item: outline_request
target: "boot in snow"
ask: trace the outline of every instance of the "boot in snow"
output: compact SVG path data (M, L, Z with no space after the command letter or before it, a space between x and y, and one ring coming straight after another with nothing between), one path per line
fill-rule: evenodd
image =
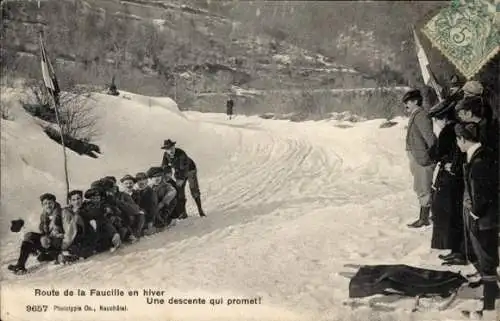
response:
M22 266L15 264L10 264L8 267L8 269L16 274L21 274L26 272L26 268Z
M186 199L182 199L178 201L180 202L179 206L179 209L180 213L178 218L181 219L186 219L188 216L186 210Z
M419 219L412 223L407 225L408 227L413 228L419 228L421 227L430 225L429 217L430 215L430 207L422 207L421 206L420 211Z
M199 197L198 197L194 198L194 199L198 209L199 215L201 217L205 217L206 215L203 210L202 207L201 202L201 198Z
M131 244L136 243L139 239L135 236L132 234L130 234L129 237L129 241Z
M112 243L113 245L110 250L110 252L113 252L120 247L121 243L121 241L120 234L116 233L115 233L112 239Z
M483 295L484 299L483 304L483 310L488 311L495 310L495 302L498 296L499 289L496 280L491 281L487 280L489 281L484 280L483 283Z
M70 264L79 260L79 257L75 255L72 255L68 253L60 253L57 258L56 262L54 263L59 264Z

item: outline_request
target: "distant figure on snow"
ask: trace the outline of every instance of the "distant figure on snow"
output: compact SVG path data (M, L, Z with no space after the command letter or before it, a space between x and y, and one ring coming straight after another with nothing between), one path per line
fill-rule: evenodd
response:
M119 96L119 93L115 84L115 77L113 76L111 85L110 86L107 93L108 95Z
M175 171L174 175L179 191L179 202L180 214L179 218L183 218L187 217L185 206L186 202L185 189L186 183L189 182L190 192L197 206L200 217L206 216L202 208L201 201L201 195L197 175L197 168L195 162L181 149L175 147L176 142L169 139L164 141L164 145L160 148L165 149L165 151L162 162L162 168L172 167Z
M230 98L229 98L226 103L226 111L227 115L230 120L232 119L233 113L234 101Z
M406 149L409 160L411 173L414 179L413 188L419 200L420 206L420 212L419 219L408 225L408 227L417 228L430 225L429 217L430 217L432 186L433 175L435 167L435 163L429 155L430 148L436 143L436 137L433 131L433 126L432 121L428 114L422 107L422 96L419 90L414 89L409 91L404 95L402 100L405 105L405 111L410 115L408 124L406 140Z

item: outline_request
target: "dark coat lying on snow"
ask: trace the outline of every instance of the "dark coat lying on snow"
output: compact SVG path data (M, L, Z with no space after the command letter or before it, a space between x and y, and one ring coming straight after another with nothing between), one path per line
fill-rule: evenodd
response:
M401 295L414 297L419 296L431 296L436 295L444 297L448 297L468 280L458 273L447 271L439 271L423 269L405 265L376 265L370 266L366 266L361 266L358 271L351 280L349 286L349 298L356 298L366 297L378 294L392 294L397 293Z
M101 153L99 146L94 144L85 142L81 140L70 137L71 136L64 135L64 142L66 147L74 151L80 155L83 154L93 158L98 158L97 154ZM61 144L61 136L57 131L50 127L45 127L44 131L50 138L60 144Z

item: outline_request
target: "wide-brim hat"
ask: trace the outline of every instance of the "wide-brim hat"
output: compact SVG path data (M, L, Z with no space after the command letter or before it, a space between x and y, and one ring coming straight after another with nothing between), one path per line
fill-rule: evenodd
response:
M160 148L163 149L168 149L176 145L176 142L171 140L172 139L169 139L165 140L162 147Z
M457 92L448 97L442 101L437 103L432 107L430 109L428 113L430 117L437 118L441 118L445 116L449 113L454 113L455 111L455 107L459 101L463 98L463 94L461 91L457 91Z

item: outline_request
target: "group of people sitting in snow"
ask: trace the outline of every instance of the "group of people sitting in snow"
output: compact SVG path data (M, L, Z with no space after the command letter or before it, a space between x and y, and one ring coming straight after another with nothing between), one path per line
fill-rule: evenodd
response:
M118 185L115 177L108 176L93 182L87 191L73 190L68 193L66 206L62 207L53 194L47 193L40 196L42 210L38 232L29 232L24 235L17 263L9 265L8 269L16 273L26 272L26 263L30 255L37 255L38 261L54 261L59 264L75 261L108 250L113 251L125 243L134 243L144 236L163 231L167 227L175 225L176 219L187 219L185 188L189 181L191 194L194 199L201 217L206 216L202 208L195 162L181 149L175 147L176 143L170 139L165 141L161 149L165 149L161 167L151 167L145 172L139 172L134 176L127 174L120 179L121 189ZM11 226L12 232L19 232L23 224L23 220L14 220Z
M499 264L499 206L498 202L499 188L498 156L499 132L498 117L488 102L483 85L477 81L468 81L462 84L457 76L453 76L448 94L443 100L427 110L422 105L422 93L418 90L412 90L406 93L402 100L410 117L407 130L406 148L410 162L410 169L414 179L414 188L420 203L420 217L408 226L412 228L419 228L433 224L431 248L451 251L446 255L439 255L443 265L466 265L472 262L481 280L469 283L471 287L484 286L484 310L494 310L496 298L499 292L497 281L497 268Z

